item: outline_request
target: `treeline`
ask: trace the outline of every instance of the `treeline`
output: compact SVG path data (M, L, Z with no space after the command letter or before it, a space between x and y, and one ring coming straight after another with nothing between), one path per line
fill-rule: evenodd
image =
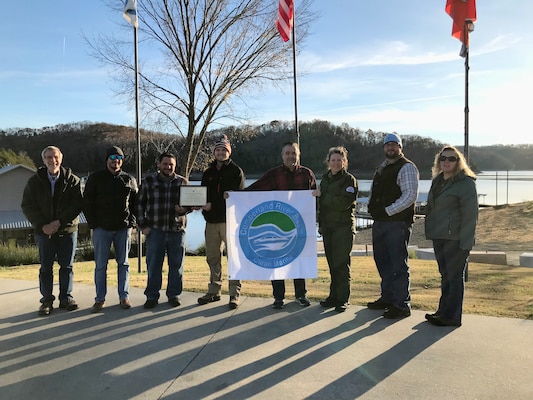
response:
M20 160L30 160L37 166L42 164L40 154L43 148L51 144L59 146L64 154L64 164L83 176L104 166L105 149L112 145L119 145L126 153L124 169L133 173L136 169L136 146L135 129L131 127L101 123L79 122L38 129L16 129L0 130L0 154L10 155L0 159L0 167ZM375 167L383 158L382 141L385 133L370 130L364 131L346 124L336 125L326 121L301 122L300 131L301 162L315 171L319 177L325 169L325 157L329 147L343 144L349 151L349 169L359 178L370 177ZM232 157L243 169L248 177L258 176L268 169L281 163L281 144L287 141L296 141L293 124L283 121L273 121L268 124L257 126L248 125L214 130L209 133L207 140L202 146L195 164L193 176L201 173L211 158L211 149L216 137L226 133L232 144ZM533 170L532 145L514 146L487 146L470 148L471 161L474 168L480 170ZM141 130L141 155L143 171L153 170L157 156L164 151L169 151L181 158L186 140L181 136ZM443 144L430 138L402 134L405 155L415 162L424 178L429 177L434 156Z

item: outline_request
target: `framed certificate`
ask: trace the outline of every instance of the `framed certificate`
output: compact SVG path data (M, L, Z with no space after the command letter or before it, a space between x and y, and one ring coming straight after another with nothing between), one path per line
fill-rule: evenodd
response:
M180 199L179 204L181 207L185 207L204 206L207 202L207 186L199 186L181 185L180 188Z

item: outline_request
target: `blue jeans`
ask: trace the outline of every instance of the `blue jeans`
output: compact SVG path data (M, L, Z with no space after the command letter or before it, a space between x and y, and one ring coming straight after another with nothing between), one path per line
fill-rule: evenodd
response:
M412 229L412 224L401 221L374 221L372 228L373 256L379 273L381 278L381 298L385 301L401 309L410 308L410 271L408 263L408 245Z
M96 293L95 302L104 302L107 291L107 269L110 253L111 244L113 245L118 269L118 292L120 300L127 299L129 295L129 267L128 256L130 249L131 242L130 238L131 234L131 228L127 228L115 231L106 230L102 228L95 228L92 237L94 247L95 265L94 280L96 288Z
M158 300L160 296L160 292L162 285L162 270L165 254L167 255L169 268L166 295L169 299L174 298L181 294L183 286L183 265L185 250L185 231L169 232L152 228L146 238L146 257L148 277L145 293L147 300Z
M36 233L35 236L38 248L40 261L39 282L40 292L42 296L40 303L52 302L56 299L53 293L53 267L56 257L60 267L59 270L59 301L66 301L72 298L71 294L73 285L73 264L77 242L78 231L72 233L63 235L54 234L50 237L41 233Z
M433 240L433 245L437 262L441 276L441 295L438 309L436 313L441 315L444 318L452 320L460 323L462 318L462 310L464 294L465 271L468 263L469 250L459 249L459 240Z

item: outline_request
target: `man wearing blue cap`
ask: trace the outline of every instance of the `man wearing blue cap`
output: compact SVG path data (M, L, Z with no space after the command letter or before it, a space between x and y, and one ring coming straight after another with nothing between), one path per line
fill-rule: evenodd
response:
M389 133L384 137L383 147L386 158L378 167L374 175L368 207L374 221L372 228L372 238L374 259L381 278L381 297L375 301L367 304L369 309L385 310L383 316L390 319L396 319L410 316L410 274L408 262L408 245L414 220L415 203L418 195L419 172L413 162L407 159L402 152L402 140L396 133Z

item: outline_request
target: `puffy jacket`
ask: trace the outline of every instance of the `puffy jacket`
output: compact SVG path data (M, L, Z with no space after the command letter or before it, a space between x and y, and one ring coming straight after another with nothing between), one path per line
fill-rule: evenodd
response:
M136 225L136 195L138 191L136 179L127 173L121 170L114 176L109 170L105 169L94 173L89 176L85 186L83 202L84 206L83 210L89 226L92 229L99 227L108 230L119 230Z
M226 205L224 197L224 191L241 190L245 187L245 178L242 169L230 159L222 165L220 169L217 169L217 162L213 161L208 168L204 171L200 185L207 187L207 202L211 202L211 210L202 212L207 223L222 223L226 221Z
M426 238L432 240L437 239L458 240L460 249L471 250L475 242L475 231L477 223L478 211L478 203L476 187L474 178L467 176L462 172L451 178L441 187L437 187L443 183L442 174L433 179L430 191L428 195L428 202L426 207L425 230Z
M57 219L62 223L57 233L71 233L77 230L79 221L79 214L82 209L82 197L80 184L80 180L69 168L60 167L60 174L54 189L54 196L52 196L51 185L47 175L47 168L43 166L38 168L36 174L29 179L24 190L21 205L22 210L27 219L30 221L37 233L42 233L42 227L47 224Z
M355 222L354 211L358 190L356 178L345 170L343 170L332 176L328 172L323 175L320 185L320 190L321 194L318 200L319 208L318 219L320 228L332 228L348 225L355 229Z

